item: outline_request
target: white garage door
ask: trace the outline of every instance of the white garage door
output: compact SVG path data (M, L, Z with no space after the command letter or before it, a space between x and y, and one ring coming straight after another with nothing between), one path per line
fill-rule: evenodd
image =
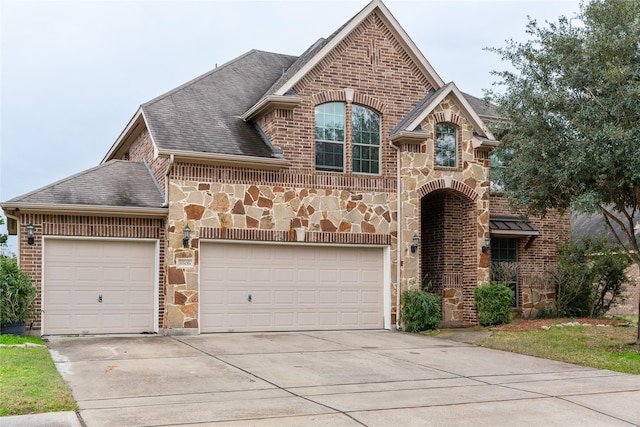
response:
M384 250L380 248L330 247L325 246L217 243L203 242L201 246L200 323L202 332L264 331L363 329L383 328L383 316Z
M155 242L143 241L120 241L57 239L45 239L44 249L43 294L43 334L141 333L155 330L155 285L156 281Z

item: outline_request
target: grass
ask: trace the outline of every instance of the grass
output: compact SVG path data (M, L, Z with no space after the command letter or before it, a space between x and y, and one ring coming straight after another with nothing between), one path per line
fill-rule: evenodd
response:
M0 387L3 391L0 395L0 416L19 415L38 413L76 410L77 406L68 387L57 370L46 347L8 347L2 346L0 350ZM15 337L11 335L0 335L0 344L8 345L29 343L38 344L44 344L41 339L33 337Z
M481 346L586 366L626 373L640 375L640 346L636 345L637 327L626 327L614 326L615 322L609 326L556 326L568 320L555 320L548 330L542 329L540 322L536 328L534 323L528 331L515 327L509 330L509 326L499 328L490 337L479 340L473 343Z

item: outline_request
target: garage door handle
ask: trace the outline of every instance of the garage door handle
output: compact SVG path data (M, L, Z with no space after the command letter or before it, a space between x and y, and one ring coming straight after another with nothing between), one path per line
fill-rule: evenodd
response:
M252 301L252 296L253 295L249 294L247 299L249 303L250 302Z
M98 298L98 302L102 303L103 299L103 298L102 294L99 294Z

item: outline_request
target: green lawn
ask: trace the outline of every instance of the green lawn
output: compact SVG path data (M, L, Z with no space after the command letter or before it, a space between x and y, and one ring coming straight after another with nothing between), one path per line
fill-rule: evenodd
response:
M474 342L476 345L549 359L572 363L580 365L632 374L640 374L640 347L635 344L637 333L637 326L631 327L608 326L604 327L592 326L570 326L560 327L553 325L547 330L540 328L522 331L495 331L492 336Z
M68 387L57 370L46 347L13 347L1 346L0 351L0 411L0 416L63 411L72 411L78 409ZM42 340L32 337L14 337L10 335L0 335L0 344L8 345L29 342L39 344L43 344Z

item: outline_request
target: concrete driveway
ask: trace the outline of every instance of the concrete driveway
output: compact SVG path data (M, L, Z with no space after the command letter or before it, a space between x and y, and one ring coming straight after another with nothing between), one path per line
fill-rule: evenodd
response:
M640 376L627 375L486 349L451 340L386 331L330 332L202 335L190 337L139 336L115 337L52 337L50 347L58 368L68 382L79 405L81 417L88 427L107 426L169 426L173 425L242 426L268 425L279 426L493 426L502 425L581 426L619 426L640 425Z

